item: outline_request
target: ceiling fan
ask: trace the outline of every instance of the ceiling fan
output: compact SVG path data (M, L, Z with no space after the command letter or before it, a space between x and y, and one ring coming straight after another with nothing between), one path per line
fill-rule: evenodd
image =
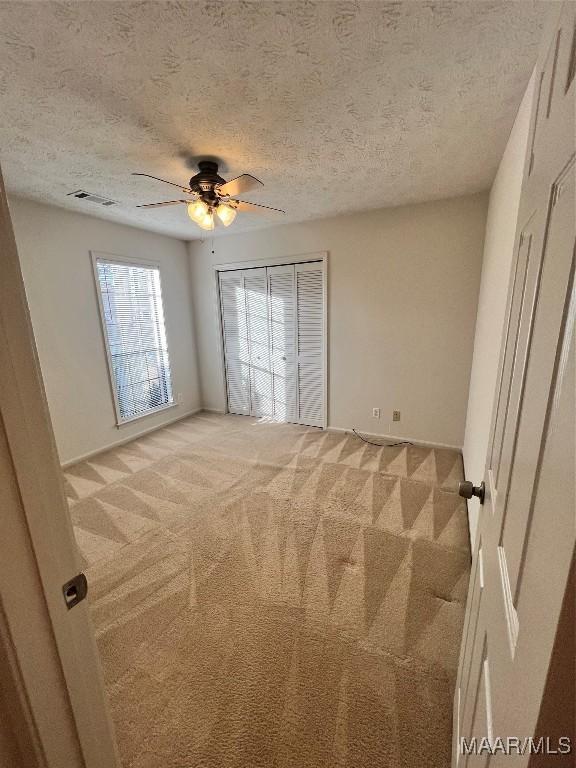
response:
M244 174L229 181L228 182L218 174L218 162L203 160L198 163L199 172L190 179L188 187L144 173L135 173L131 175L142 176L164 182L178 188L192 199L180 199L140 205L139 208L153 208L171 205L185 204L190 218L204 230L213 230L215 225L214 213L224 226L229 226L234 220L238 212L261 212L270 211L278 213L286 213L282 210L234 198L238 195L260 187L263 183L250 174Z

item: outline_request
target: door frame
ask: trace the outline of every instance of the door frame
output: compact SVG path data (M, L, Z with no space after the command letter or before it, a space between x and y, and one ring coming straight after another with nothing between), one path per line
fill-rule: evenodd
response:
M6 660L1 671L3 688L6 692L4 704L10 711L12 728L26 766L49 768L118 768L119 760L94 633L86 601L68 610L61 587L81 569L63 487L63 482L46 399L8 205L0 170L0 247L2 274L0 285L0 479L6 499L0 518L0 536L10 543L10 558L0 558L0 653Z
M289 255L255 260L233 262L213 265L214 295L214 309L218 331L219 363L220 380L223 391L223 404L222 413L229 413L228 404L223 325L221 310L219 273L222 272L297 264L311 262L321 262L323 275L323 359L322 363L323 379L323 420L322 429L327 429L328 425L329 370L328 329L329 316L328 307L328 251L320 251L293 256Z

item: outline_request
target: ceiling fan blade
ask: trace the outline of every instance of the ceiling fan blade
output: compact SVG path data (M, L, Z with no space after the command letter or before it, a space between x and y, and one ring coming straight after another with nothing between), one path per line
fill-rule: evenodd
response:
M137 205L136 207L141 208L152 208L172 205L191 202L191 201L181 199L179 200L166 201L155 203Z
M229 181L217 188L219 193L225 195L233 196L241 194L264 185L261 181L249 174L244 174Z
M284 210L275 208L268 206L263 205L240 200L233 200L232 203L235 203L235 207L238 211L243 212L250 212L263 213L266 211L270 211L284 214L286 213Z
M160 181L164 183L169 184L176 187L180 189L184 192L188 194L192 194L193 192L189 187L182 185L157 177L144 173L134 172L132 175L145 177Z

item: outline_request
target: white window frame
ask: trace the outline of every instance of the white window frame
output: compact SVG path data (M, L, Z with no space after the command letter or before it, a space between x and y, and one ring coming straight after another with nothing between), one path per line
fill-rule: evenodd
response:
M140 259L96 251L90 251L94 277L94 282L98 305L102 335L108 370L110 386L113 400L116 418L116 424L118 428L130 423L156 414L163 411L176 407L178 404L174 398L174 389L170 356L170 344L163 299L161 265L158 261L147 259ZM172 401L153 408L143 413L128 417L122 417L117 392L113 365L105 319L104 309L97 266L99 262L158 269L160 288L160 298L164 315L164 326L166 337L167 354L170 372L172 392Z

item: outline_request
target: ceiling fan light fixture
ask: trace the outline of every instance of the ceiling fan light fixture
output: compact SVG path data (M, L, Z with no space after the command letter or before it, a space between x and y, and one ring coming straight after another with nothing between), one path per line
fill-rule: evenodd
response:
M236 209L231 206L227 204L220 203L216 210L218 217L224 226L228 227L234 220L237 214Z
M210 212L209 206L201 199L188 203L187 208L188 215L193 221L201 226L206 217Z
M214 220L213 211L209 209L207 213L203 216L201 220L194 221L203 229L209 231L214 230Z

